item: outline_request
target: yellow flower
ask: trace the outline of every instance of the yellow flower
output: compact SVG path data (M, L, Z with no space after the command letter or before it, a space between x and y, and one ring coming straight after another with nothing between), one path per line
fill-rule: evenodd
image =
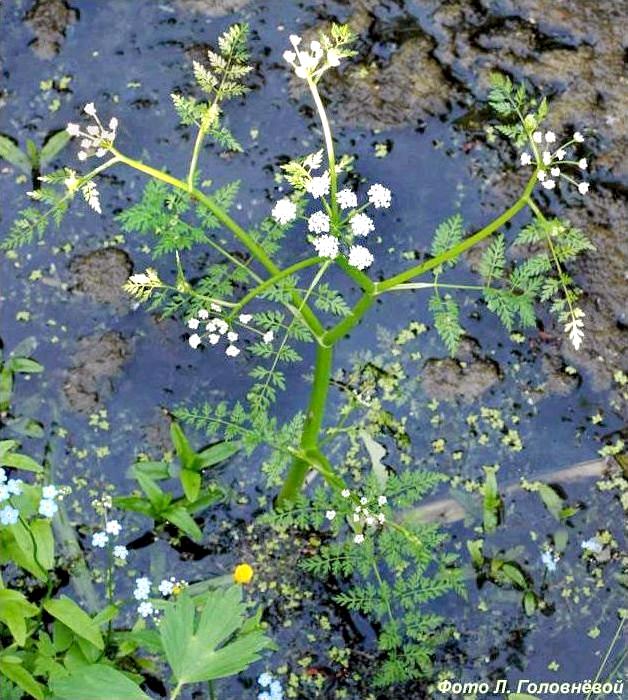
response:
M254 571L252 567L248 563L244 563L236 566L233 573L234 581L239 584L248 584L252 580Z

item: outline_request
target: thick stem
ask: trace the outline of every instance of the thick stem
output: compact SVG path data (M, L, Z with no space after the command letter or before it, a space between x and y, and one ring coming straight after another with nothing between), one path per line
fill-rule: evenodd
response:
M316 356L313 383L305 422L301 438L301 450L310 456L318 451L318 439L322 424L332 371L333 347L329 346L318 345L316 349ZM310 462L297 458L293 463L285 480L278 498L278 505L287 502L293 502L301 489L308 471L311 467Z

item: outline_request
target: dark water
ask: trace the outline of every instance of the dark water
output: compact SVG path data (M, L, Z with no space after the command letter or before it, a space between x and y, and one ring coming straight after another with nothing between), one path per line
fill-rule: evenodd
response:
M191 11L191 3L110 0L74 2L79 17L66 30L55 58L40 58L32 48L33 32L23 20L30 3L15 2L0 8L3 107L0 111L0 133L41 142L47 134L77 120L81 106L93 100L103 115L120 118L119 150L176 173L184 173L191 148L189 131L178 126L169 93L191 89L191 58L235 19L251 22L251 50L256 62L253 90L244 104L227 106L228 121L246 154L221 158L208 146L201 158L202 175L218 185L240 178L243 182L234 216L245 227L260 221L278 195L274 179L284 158L318 149L318 131L305 95L293 97L281 57L289 32L302 32L323 17L349 17L351 3L252 2L239 13L227 14L208 1L209 13ZM246 359L190 350L182 322L158 320L120 298L105 304L76 291L70 261L105 245L124 249L139 272L151 263L140 240L122 236L111 214L139 197L145 178L119 167L100 183L104 215L100 218L77 201L60 230L48 232L45 244L20 251L15 259L0 259L0 336L8 351L27 337L37 340L33 356L46 366L45 375L18 384L19 409L49 425L56 448L55 478L82 487L91 498L109 483L130 489L125 469L142 452L157 457L168 447L164 410L182 403L243 396L248 385ZM604 438L619 429L621 417L586 365L578 367L565 395L558 395L546 384L548 351L535 330L519 345L472 298L460 297L464 321L471 337L481 340L477 356L499 363L500 379L474 403L441 404L442 422L434 427L421 384L399 412L410 410L408 429L416 458L465 479L479 480L482 465L500 462L500 481L510 483L596 457ZM460 627L460 637L440 666L470 680L494 677L569 680L592 678L615 628L616 585L612 566L604 571L600 588L580 558L580 541L595 534L621 520L621 508L612 494L599 493L591 480L566 487L568 499L586 506L570 525L570 548L557 573L549 576L547 615L524 619L516 598L489 586L471 592L469 601L444 601L443 607ZM440 85L445 114L418 118L377 132L348 120L341 104L331 105L343 126L338 132L339 151L357 154L356 169L367 181L381 181L394 191L394 206L375 220L382 240L375 248L374 274L389 274L408 264L401 256L405 250L426 251L436 224L460 207L470 231L489 219L513 191L492 173L502 166L495 151L456 123L468 110L459 88L466 69L460 65L455 79ZM223 477L244 495L237 503L207 516L207 548L191 557L162 541L138 551L134 570L178 570L189 580L230 571L235 562L265 548L231 539L262 503L255 461L230 467ZM338 350L337 368L348 368L360 355L380 354L373 339L376 326L395 334L411 320L429 323L425 297L412 294L385 298ZM507 528L495 548L511 549L541 583L540 546L557 526L532 494L508 499ZM370 56L383 64L395 50L404 16L438 36L440 28L432 13L439 3L381 3L372 13ZM502 447L497 437L486 446L466 444L463 419L483 406L499 409L523 440L520 452ZM289 629L275 631L283 645L270 662L274 669L287 662L298 673L297 659L308 654L325 666L324 647ZM8 227L28 188L7 166L0 173L1 209L0 236ZM278 412L285 418L302 408L308 393L301 366L288 373L290 390L281 398ZM411 384L419 376L425 359L446 355L430 332L415 342L422 359L401 358ZM432 452L432 441L447 434L449 452L465 442L468 456L461 465ZM316 690L303 679L298 697L336 697L342 679ZM307 253L305 241L294 234L284 254L287 261ZM223 697L254 697L254 689L227 682ZM72 503L77 520L90 520L89 498ZM297 614L311 624L323 608L302 603ZM39 82L71 76L67 89L44 90ZM272 606L272 618L282 622L292 616L280 599ZM473 535L461 525L452 528L454 547ZM335 612L335 641L351 638ZM188 271L201 271L206 258L188 256ZM389 143L389 156L376 158L376 143ZM599 410L604 411L604 423L595 426L590 419ZM163 277L173 273L165 260L158 266ZM358 621L368 646L373 633ZM558 374L564 379L567 360L560 357ZM350 683L347 697L364 697ZM112 341L111 352L104 350L103 333ZM347 289L341 276L329 279ZM477 611L481 599L490 612ZM599 636L586 635L599 625ZM551 661L561 670L547 670Z

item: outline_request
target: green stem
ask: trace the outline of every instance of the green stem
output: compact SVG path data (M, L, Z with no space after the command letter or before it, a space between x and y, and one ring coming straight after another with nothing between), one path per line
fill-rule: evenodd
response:
M308 455L315 455L318 451L318 439L322 424L332 371L333 347L329 346L317 345L313 383L305 422L301 438L301 450ZM311 465L309 461L297 457L293 463L285 480L278 498L278 505L287 502L293 502L300 491Z
M252 300L283 279L302 269L322 263L325 259L317 257L312 257L294 264L282 270L276 275L263 281L256 287L249 291L234 307L230 315L234 317Z
M112 147L110 150L119 161L158 180L164 181L177 189L187 192L209 210L223 226L229 230L247 249L251 254L273 277L282 272L275 264L260 245L215 202L212 198L195 188L189 189L186 183L164 172L126 156ZM316 316L307 305L304 305L301 312L303 320L316 337L324 332L324 328ZM294 305L298 308L302 302L300 295L293 291L292 296Z
M326 345L332 346L348 333L357 324L368 309L372 306L374 299L374 294L363 294L354 307L350 314L343 319L337 324L323 335L321 342Z
M423 274L428 271L440 266L447 261L455 259L464 252L492 234L512 218L528 204L529 198L537 180L536 170L528 182L521 196L510 208L494 219L482 229L446 251L422 263L377 284L377 289L379 293L389 291L395 287Z
M174 689L172 694L170 698L170 700L174 700L178 697L183 686L183 683L179 682Z
M195 141L187 178L187 185L190 192L194 189L194 180L197 168L198 160L205 134L205 130L201 127L199 127Z

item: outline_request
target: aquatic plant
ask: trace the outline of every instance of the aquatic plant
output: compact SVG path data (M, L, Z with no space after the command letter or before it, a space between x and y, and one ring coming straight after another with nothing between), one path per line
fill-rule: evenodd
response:
M200 179L200 157L207 138L226 151L242 150L223 117L223 102L245 95L250 68L245 25L235 25L219 38L219 51L208 53L208 67L195 62L194 75L203 100L177 94L171 97L182 124L194 128L196 134L187 173L180 178L128 155L117 146L119 122L115 116L102 120L93 102L84 106L88 124L70 123L66 131L80 142L79 161L99 163L85 174L69 168L42 177L42 187L29 194L36 203L22 211L1 247L7 250L42 237L51 218L58 226L73 199L79 195L96 214L103 213L97 177L115 166L125 166L150 177L141 199L116 217L123 230L148 237L155 266L132 275L124 288L151 310L179 317L190 332L188 342L193 351L206 348L235 359L243 353L254 361L248 373L253 381L244 401L208 403L176 409L177 419L220 441L214 447L227 457L240 450L249 457L262 444L270 449L262 468L270 487L281 485L271 521L279 527L330 528L336 541L325 546L304 566L314 574L353 577L356 584L337 596L341 604L381 620L379 648L384 658L376 681L385 685L427 673L443 621L420 607L448 591L464 591L453 555L440 553L443 536L436 528L407 523L390 508L404 509L425 496L439 481L438 475L410 469L392 475L371 452L368 476L356 491L341 463L332 463L327 451L339 425L326 419L335 348L360 322L379 298L426 289L434 326L449 352L454 355L464 335L455 290L476 291L508 330L535 326L537 304L546 304L577 350L584 339L584 313L578 305L580 293L566 267L592 244L569 221L546 217L534 196L537 188L550 192L564 181L585 197L589 183L573 179L588 168L587 160L574 154L584 137L577 131L558 147L555 132L541 129L549 106L504 76L494 74L488 100L500 121L495 127L518 152L519 167L532 169L519 197L497 217L469 236L462 215L454 213L436 228L428 257L386 278L369 276L377 252L374 215L393 206L394 194L381 182L370 183L364 194L350 184L351 155L337 156L331 124L318 86L323 77L353 55L351 30L339 24L309 43L294 34L283 57L294 73L294 80L308 89L323 133L322 148L282 165L282 178L292 189L269 207L269 217L247 231L229 214L239 191L239 181L214 187ZM187 517L201 490L202 453L190 452L179 436L180 479L185 497L172 502L155 481L161 467L147 475L139 464L134 475L149 500L121 498L118 505L173 523L192 536L199 536ZM299 344L310 344L315 350L309 406L281 426L271 411L287 383L283 366L303 361ZM483 243L477 285L459 284L448 276L465 252ZM209 247L218 255L198 280L190 280L185 270L186 254L198 247ZM316 254L283 263L285 235L299 229ZM336 270L361 290L357 302L350 302L324 278ZM308 473L318 473L325 482L310 498L302 492ZM173 257L177 275L168 281L157 268L162 257ZM533 217L514 235L503 231L526 209ZM227 230L242 248L234 253L213 233ZM522 572L506 561L499 572L514 581ZM529 597L535 595L525 580L517 585ZM93 545L109 544L106 528ZM472 551L477 568L484 567L484 557ZM488 530L496 504L486 508ZM142 614L154 611L142 602Z

